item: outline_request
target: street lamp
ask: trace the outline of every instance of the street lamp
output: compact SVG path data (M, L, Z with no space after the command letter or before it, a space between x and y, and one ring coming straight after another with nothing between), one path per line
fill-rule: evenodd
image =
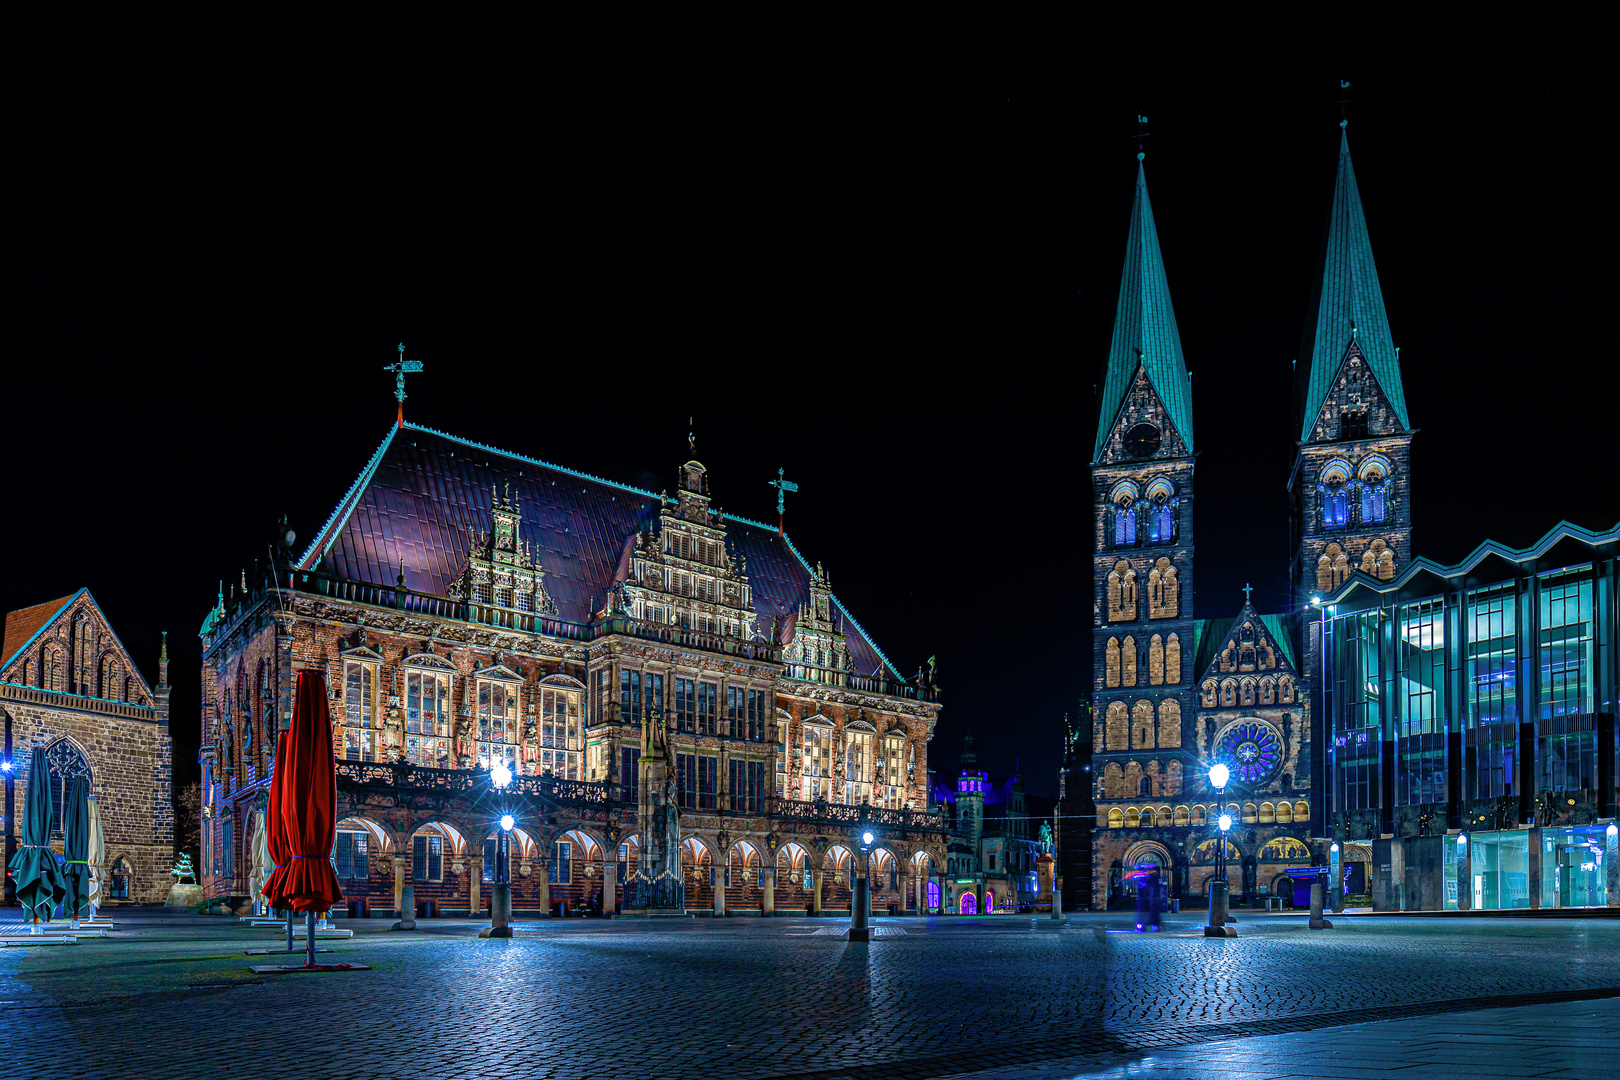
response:
M1231 816L1220 807L1226 785L1230 779L1230 769L1223 762L1215 762L1207 773L1210 786L1216 790L1217 808L1221 810L1217 819L1215 878L1209 883L1209 922L1204 935L1211 937L1236 937L1236 930L1226 925L1231 919L1228 913L1229 901L1229 888L1226 876L1226 854L1227 834L1233 824Z
M480 937L501 938L513 936L510 924L511 909L509 865L510 835L516 821L505 805L506 790L514 779L512 771L503 761L497 760L491 766L489 775L492 788L497 794L500 831L496 839L496 863L492 875L493 883L491 899L491 926L480 932Z
M858 875L853 883L851 906L851 924L848 936L849 941L868 941L872 938L869 924L871 849L875 839L874 832L865 829L860 836L860 848L865 857L865 872Z

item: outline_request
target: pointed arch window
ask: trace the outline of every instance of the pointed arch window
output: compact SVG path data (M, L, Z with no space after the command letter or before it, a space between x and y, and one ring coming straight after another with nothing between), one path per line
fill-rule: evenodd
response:
M1350 519L1349 508L1349 484L1351 473L1348 463L1341 459L1334 459L1323 468L1319 476L1318 492L1321 500L1322 527L1326 529L1342 529L1347 527Z
M1154 685L1163 685L1165 678L1164 649L1161 635L1153 634L1149 642L1149 684Z
M1169 685L1179 684L1181 675L1181 647L1178 634L1172 633L1166 638L1165 651L1165 682Z
M1360 484L1359 517L1363 524L1380 524L1386 522L1388 513L1386 483L1390 470L1390 462L1381 454L1372 454L1361 463L1358 472Z
M1124 686L1133 687L1137 685L1138 656L1134 637L1127 635L1122 645L1122 681Z
M1176 511L1178 502L1173 484L1167 478L1161 477L1151 481L1146 490L1148 537L1151 544L1172 544L1176 537Z
M60 737L46 748L45 759L52 804L51 813L51 826L53 839L63 836L63 816L73 779L79 776L85 777L93 795L93 777L89 764L81 750L72 741Z

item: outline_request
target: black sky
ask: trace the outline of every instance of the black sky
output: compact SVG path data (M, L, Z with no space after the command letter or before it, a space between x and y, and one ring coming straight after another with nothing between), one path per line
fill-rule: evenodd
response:
M1086 471L1128 220L1137 112L1149 115L1148 178L1194 393L1199 444L1196 614L1235 613L1246 580L1269 608L1286 603L1286 481L1292 455L1291 377L1334 173L1341 78L1351 81L1351 143L1414 424L1415 547L1452 561L1487 538L1527 544L1563 518L1598 529L1620 520L1612 469L1613 75L1597 17L1553 22L1223 23L1124 29L1073 23L786 30L742 46L688 24L625 46L604 27L548 38L531 53L490 26L450 47L224 55L32 82L9 105L12 281L1 454L10 474L0 600L8 610L90 587L150 677L160 629L170 631L178 776L195 771L199 626L220 581L251 567L281 512L310 537L388 430L395 343L427 367L410 385L409 418L461 436L655 490L671 485L691 414L719 506L764 520L778 465L803 489L789 500L789 533L903 672L938 653L946 699L932 762L951 765L970 725L991 770L1022 760L1031 787L1050 788L1062 717L1085 692L1090 669Z

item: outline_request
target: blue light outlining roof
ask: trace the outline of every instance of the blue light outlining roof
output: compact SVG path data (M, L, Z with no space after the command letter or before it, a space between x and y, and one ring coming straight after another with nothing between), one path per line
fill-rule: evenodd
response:
M1139 366L1144 369L1189 453L1194 449L1191 390L1143 169L1139 166L1113 335L1101 400L1093 462L1101 460L1110 434Z
M1336 182L1320 273L1314 298L1317 310L1314 324L1308 323L1300 360L1309 367L1302 374L1301 441L1308 441L1321 406L1334 385L1352 341L1358 346L1404 430L1411 430L1398 361L1398 351L1394 348L1345 131L1342 135Z

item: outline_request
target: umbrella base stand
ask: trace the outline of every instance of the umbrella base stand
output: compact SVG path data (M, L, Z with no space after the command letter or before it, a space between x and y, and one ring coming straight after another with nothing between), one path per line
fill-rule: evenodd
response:
M249 970L257 974L273 974L318 973L372 970L368 965L343 963L342 964L290 965L251 965Z
M271 956L292 955L307 955L307 950L303 948L296 948L290 951L283 949L250 949L244 950L244 955L251 956L267 955ZM335 950L318 948L317 954L330 954Z

